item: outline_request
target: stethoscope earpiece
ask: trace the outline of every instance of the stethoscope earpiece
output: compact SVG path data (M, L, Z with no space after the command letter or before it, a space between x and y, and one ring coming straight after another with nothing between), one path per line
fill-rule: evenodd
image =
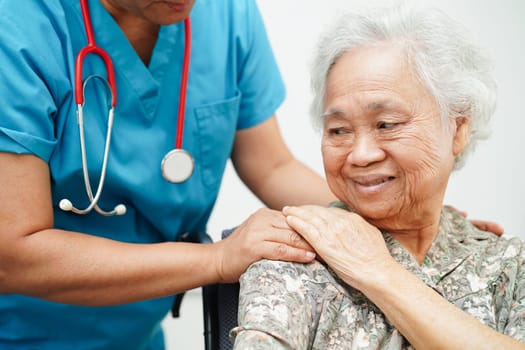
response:
M101 209L96 204L94 205L90 204L86 209L82 210L75 208L70 200L64 198L59 202L59 206L61 210L66 211L71 211L77 214L85 214L93 208L99 213L104 216L111 216L115 215L120 216L125 214L127 210L126 206L122 204L116 205L114 209L108 212Z
M127 210L126 206L122 204L118 204L114 209L115 215L120 216L125 214Z
M62 199L59 203L59 206L61 210L66 211L71 211L73 208L73 206L70 200L66 199Z

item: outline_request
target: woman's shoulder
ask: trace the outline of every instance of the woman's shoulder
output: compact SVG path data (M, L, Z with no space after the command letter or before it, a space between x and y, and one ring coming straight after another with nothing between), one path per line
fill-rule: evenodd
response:
M250 276L253 278L264 278L264 277L289 283L292 281L302 284L308 284L312 283L320 286L333 285L339 286L341 283L336 275L325 265L317 260L315 260L310 263L302 263L278 261L274 260L263 259L251 265L245 274Z
M516 260L525 260L525 241L519 237L506 233L501 236L499 236L491 232L481 230L474 226L470 221L455 210L447 209L443 211L442 221L444 216L447 222L449 238L453 240L455 245L460 245L474 252L477 252L477 255L484 258L482 260L488 262L497 259L501 265L505 261Z
M310 263L304 263L290 262L275 260L263 259L254 263L249 267L248 271L252 270L255 271L274 271L280 273L284 275L289 275L298 276L300 275L313 276L317 274L324 274L329 272L325 265L316 260L315 260Z
M523 241L519 238L506 234L499 236L491 232L482 230L473 225L468 218L464 216L461 212L452 207L444 206L442 209L441 216L440 229L443 233L454 236L457 239L461 241L467 241L478 242L490 245L498 244L507 245L507 244L518 245L523 244Z

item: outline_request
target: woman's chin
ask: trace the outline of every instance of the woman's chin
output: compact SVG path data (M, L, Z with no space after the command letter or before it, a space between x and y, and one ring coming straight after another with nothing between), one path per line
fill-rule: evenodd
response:
M354 212L358 214L364 218L368 221L374 221L374 222L386 220L393 215L393 212L395 212L394 208L391 206L380 205L379 204L375 205L369 204L371 205L365 205L362 204L354 207Z

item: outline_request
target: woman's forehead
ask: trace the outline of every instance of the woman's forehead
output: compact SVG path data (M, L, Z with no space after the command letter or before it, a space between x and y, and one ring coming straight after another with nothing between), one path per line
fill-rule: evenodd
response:
M395 107L400 104L428 99L431 94L418 78L416 72L408 62L406 54L398 45L382 45L381 46L359 47L348 51L339 58L332 67L327 77L324 104L324 115L342 108L341 104L351 103L367 110L376 110Z
M415 72L409 64L404 50L398 45L387 45L373 46L357 47L347 51L336 60L329 72L327 78L327 88L339 84L351 84L357 87L374 83L382 85L389 84L398 84L407 81L411 83L417 79Z
M374 93L369 93L367 94L361 94L357 96L346 96L339 101L332 101L325 110L322 115L323 119L334 117L344 117L349 114L353 113L353 110L357 109L356 113L377 114L387 111L402 110L406 107L406 103L394 94Z

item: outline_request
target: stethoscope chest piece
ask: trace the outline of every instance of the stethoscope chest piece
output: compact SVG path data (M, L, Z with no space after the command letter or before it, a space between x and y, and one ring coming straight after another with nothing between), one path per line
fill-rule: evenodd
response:
M162 160L161 165L162 176L168 181L174 183L181 183L185 181L191 177L194 167L194 161L191 155L186 151L182 149L177 148L172 150L166 154Z

